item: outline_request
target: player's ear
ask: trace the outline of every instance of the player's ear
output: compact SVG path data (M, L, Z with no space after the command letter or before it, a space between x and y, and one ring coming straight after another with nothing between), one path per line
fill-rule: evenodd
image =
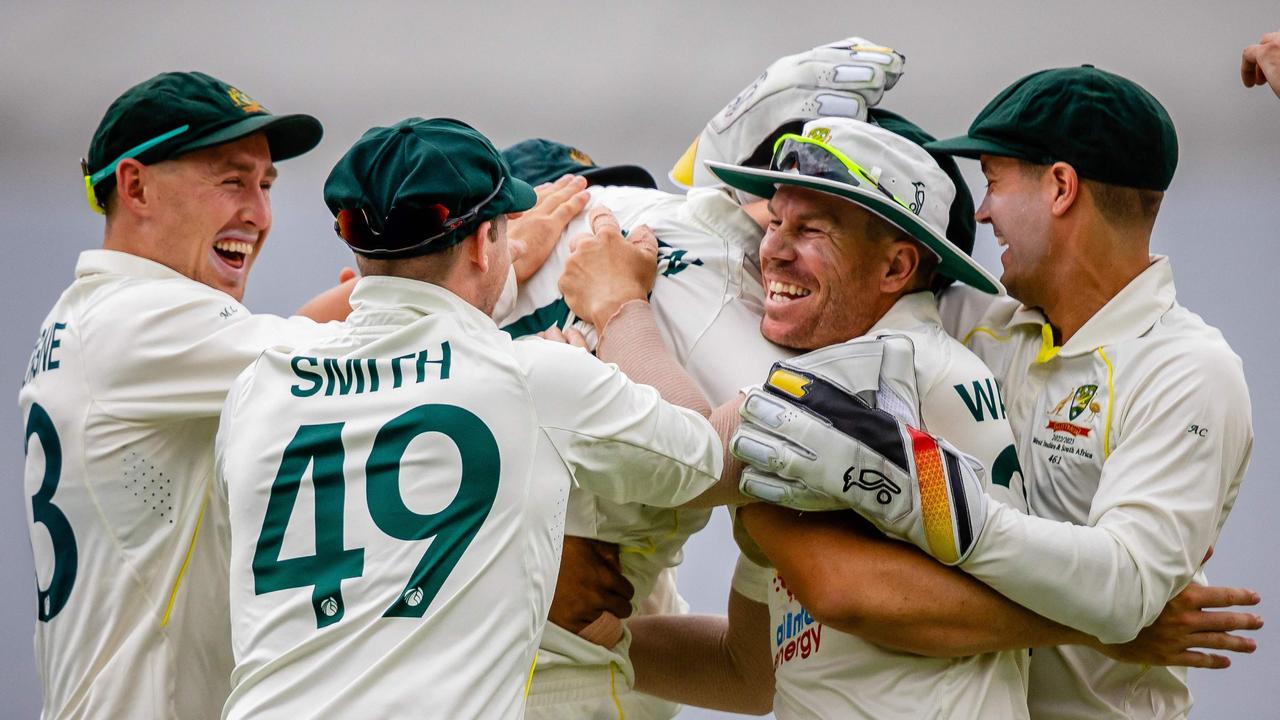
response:
M916 243L902 235L888 243L887 250L887 262L885 266L885 270L880 282L880 290L887 294L897 293L905 288L912 280L921 261L921 247Z
M487 273L492 259L491 254L495 252L494 244L488 241L492 231L493 220L486 220L479 224L475 231L463 241L465 245L468 258L477 268L482 273Z
M154 200L154 190L150 196L147 192L149 169L137 160L131 158L127 158L120 161L115 171L116 186L115 191L119 205L127 210L136 214L148 214L150 202Z
M1052 196L1050 211L1056 217L1062 217L1076 202L1080 189L1080 182L1078 174L1072 166L1064 162L1055 162L1045 175L1045 181L1050 185Z

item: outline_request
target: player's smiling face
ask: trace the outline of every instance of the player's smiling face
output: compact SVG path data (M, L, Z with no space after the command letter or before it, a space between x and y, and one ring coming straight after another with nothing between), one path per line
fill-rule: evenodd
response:
M162 240L151 258L195 280L225 292L240 301L243 297L248 274L270 230L272 219L269 191L276 175L265 136L260 133L234 142L195 151L151 167L156 203L152 218Z
M791 186L782 186L769 202L771 219L761 246L761 269L766 292L761 332L769 340L792 349L814 349L851 339L868 331L885 309L879 281L886 271L885 246L889 241L885 225L870 213L838 197Z
M1045 278L1053 277L1056 260L1050 233L1052 187L1046 187L1044 168L1007 157L983 155L980 161L987 180L986 194L975 215L977 222L991 225L998 244L1002 249L1001 261L1003 268L1001 279L1009 294L1029 306L1044 307L1038 292L1044 287Z

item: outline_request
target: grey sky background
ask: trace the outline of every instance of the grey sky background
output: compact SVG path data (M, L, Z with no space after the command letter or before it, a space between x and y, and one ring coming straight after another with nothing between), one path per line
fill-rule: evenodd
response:
M901 49L908 56L905 77L883 102L941 137L962 133L979 109L1005 85L1035 69L1088 62L1137 80L1165 104L1177 126L1182 158L1156 228L1154 250L1172 256L1180 301L1221 329L1243 360L1251 391L1256 437L1252 468L1208 570L1213 582L1257 588L1273 625L1256 634L1262 649L1225 672L1192 672L1198 717L1273 717L1280 702L1280 614L1272 610L1279 597L1276 470L1280 453L1270 440L1280 429L1276 372L1280 201L1280 101L1266 89L1243 89L1238 78L1239 49L1280 25L1280 8L1274 0L1225 3L1176 2L966 3L705 2L367 3L298 2L198 4L186 8L175 2L6 3L0 40L0 212L10 253L2 366L14 394L44 314L71 280L77 253L100 244L101 220L86 209L77 165L106 106L125 88L160 71L198 69L222 77L277 112L310 112L325 122L326 138L312 154L282 164L274 195L275 226L245 300L253 310L286 313L331 282L349 257L333 234L320 191L329 168L364 129L413 115L457 117L478 127L501 146L533 135L573 142L602 163L637 162L662 177L709 117L775 58L853 34ZM22 427L15 407L0 415L6 483L0 501L0 692L4 717L35 717L40 710L31 639L36 594L22 487ZM734 555L723 512L691 544L680 587L697 612L722 612ZM975 255L990 268L1000 269L993 240L983 228ZM964 162L972 190L981 198L982 180L975 163ZM726 717L688 709L684 718Z

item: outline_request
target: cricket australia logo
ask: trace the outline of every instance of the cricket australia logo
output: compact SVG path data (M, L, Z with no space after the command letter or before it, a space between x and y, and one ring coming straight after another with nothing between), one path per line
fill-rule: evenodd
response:
M1087 437L1092 429L1094 419L1101 411L1101 405L1094 400L1098 389L1098 384L1086 384L1074 388L1054 406L1048 414L1049 418L1047 428L1055 432L1061 432L1080 437ZM1065 413L1065 420L1055 420L1052 418L1063 418Z

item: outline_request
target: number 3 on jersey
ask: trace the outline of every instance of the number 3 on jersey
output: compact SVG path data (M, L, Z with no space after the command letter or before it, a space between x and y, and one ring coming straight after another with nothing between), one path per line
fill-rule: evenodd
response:
M45 622L51 620L66 606L76 579L78 564L78 556L74 533L66 515L52 501L61 477L62 457L61 444L52 420L45 409L37 403L33 403L28 416L25 435L28 445L32 435L36 436L44 456L44 470L40 488L31 499L33 522L43 524L49 533L54 555L53 569L47 590L38 590L38 620Z
M370 515L380 530L394 538L411 542L434 538L399 595L384 612L383 617L421 617L483 524L496 498L500 468L498 447L490 429L475 414L454 405L426 404L403 413L382 426L377 433L366 466L366 500ZM301 426L287 447L272 487L253 562L255 594L312 586L312 603L318 629L338 622L345 614L340 581L363 574L364 548L343 548L343 529L345 482L343 472L345 453L341 439L342 423ZM431 432L445 434L457 447L463 465L458 492L450 504L438 513L422 515L406 507L401 490L401 461L412 439ZM302 477L310 464L315 492L315 554L281 560L283 538L296 501Z

